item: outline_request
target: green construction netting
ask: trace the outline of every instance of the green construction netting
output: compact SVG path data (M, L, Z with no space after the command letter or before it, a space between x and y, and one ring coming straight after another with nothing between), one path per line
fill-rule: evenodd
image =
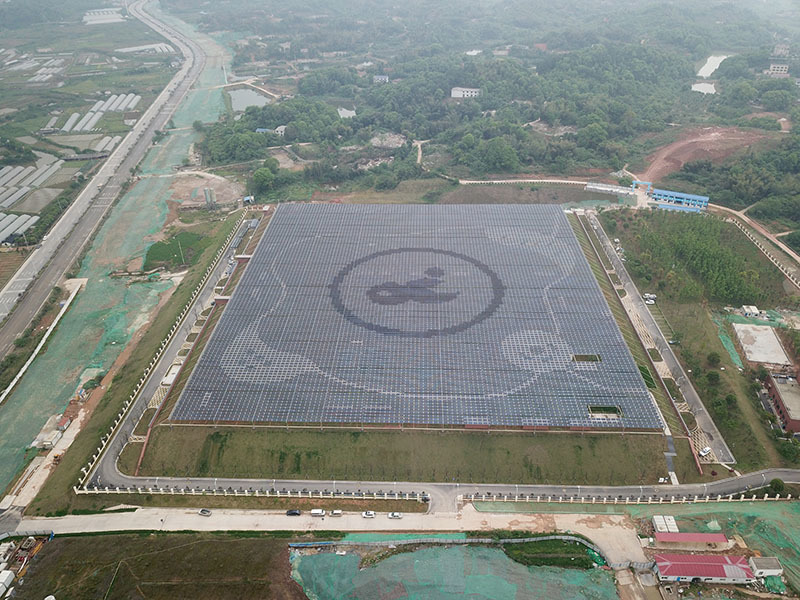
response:
M722 532L728 536L741 535L750 548L758 551L764 556L777 556L784 568L784 575L791 585L800 590L800 501L759 501L755 502L717 502L689 504L618 505L553 503L474 502L477 511L516 513L572 513L595 514L628 514L635 518L644 518L659 514L676 516L682 531L711 532Z
M717 314L712 314L712 320L717 326L718 332L718 336L723 345L730 356L732 361L737 367L742 368L744 366L742 361L738 354L733 341L728 334L724 324L723 318Z
M772 593L779 594L786 594L787 589L780 577L776 576L769 576L764 578L764 584L767 590Z
M626 507L632 516L650 516L654 514L670 514L675 516L682 530L704 532L717 531L715 524L728 536L740 535L751 549L759 551L763 556L774 556L778 557L784 569L784 575L792 586L800 589L800 502L761 502L726 503L715 503L688 505Z
M439 600L468 598L494 600L528 600L564 598L579 598L591 600L610 600L618 598L612 573L602 569L577 570L548 567L526 567L511 560L500 549L466 546L468 547L430 548L394 555L368 568L359 570L360 556L350 553L344 556L328 553L292 557L293 576L312 600L387 600L391 599L428 600Z
M168 213L167 200L172 199L170 188L175 165L181 165L197 135L191 126L194 120L215 121L224 107L221 86L224 82L223 66L229 63L231 53L208 36L198 33L177 19L167 16L168 20L201 44L209 56L206 67L197 84L178 109L174 118L175 126L188 129L171 132L148 152L141 164L142 179L124 195L102 225L77 276L88 278L88 282L48 343L47 349L34 363L24 378L4 404L0 421L0 489L4 488L24 464L25 450L49 417L63 410L81 382L102 371L108 370L136 330L147 321L149 312L156 306L161 292L172 286L171 282L150 282L131 285L125 280L109 278L108 272L128 266L131 260L145 256L152 235L161 229Z

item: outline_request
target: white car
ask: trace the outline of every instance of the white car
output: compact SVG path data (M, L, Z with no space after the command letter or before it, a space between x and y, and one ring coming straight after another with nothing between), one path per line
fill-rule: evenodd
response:
M401 519L403 518L403 514L399 512L391 512L388 514L388 518L393 519Z
M655 305L656 302L655 301L651 299L648 299L643 302L647 305Z
M373 511L365 511L363 512L362 513L362 517L365 518L375 518L375 512Z
M700 457L704 457L711 453L712 451L711 447L706 446L702 449L698 453Z

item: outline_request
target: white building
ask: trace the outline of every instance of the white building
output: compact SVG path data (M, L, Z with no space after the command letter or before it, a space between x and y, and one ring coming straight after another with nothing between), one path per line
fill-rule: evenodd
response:
M451 90L451 98L474 98L480 96L480 89L476 88L453 87Z
M789 64L780 64L772 63L767 73L770 77L779 78L789 78Z
M772 576L781 576L783 573L783 569L777 557L750 557L749 563L754 575L759 578L762 578Z
M274 129L274 133L281 137L285 136L286 125L282 125L280 126L279 126Z

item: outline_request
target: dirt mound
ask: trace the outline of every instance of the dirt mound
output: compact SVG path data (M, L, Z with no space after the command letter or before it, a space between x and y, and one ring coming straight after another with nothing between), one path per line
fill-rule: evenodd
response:
M656 182L668 174L680 169L685 163L700 160L721 161L738 150L752 145L763 140L775 136L765 131L741 129L734 127L708 127L700 129L687 130L679 140L661 148L646 158L650 165L645 173L639 176L640 180Z

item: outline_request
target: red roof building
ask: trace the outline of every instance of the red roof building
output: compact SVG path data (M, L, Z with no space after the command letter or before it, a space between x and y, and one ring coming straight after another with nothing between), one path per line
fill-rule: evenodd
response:
M708 544L727 544L728 539L723 533L689 533L655 532L654 536L657 543L671 543Z
M696 583L703 582L735 584L743 584L755 581L755 577L746 557L740 556L665 554L657 554L654 558L660 581L683 581Z

